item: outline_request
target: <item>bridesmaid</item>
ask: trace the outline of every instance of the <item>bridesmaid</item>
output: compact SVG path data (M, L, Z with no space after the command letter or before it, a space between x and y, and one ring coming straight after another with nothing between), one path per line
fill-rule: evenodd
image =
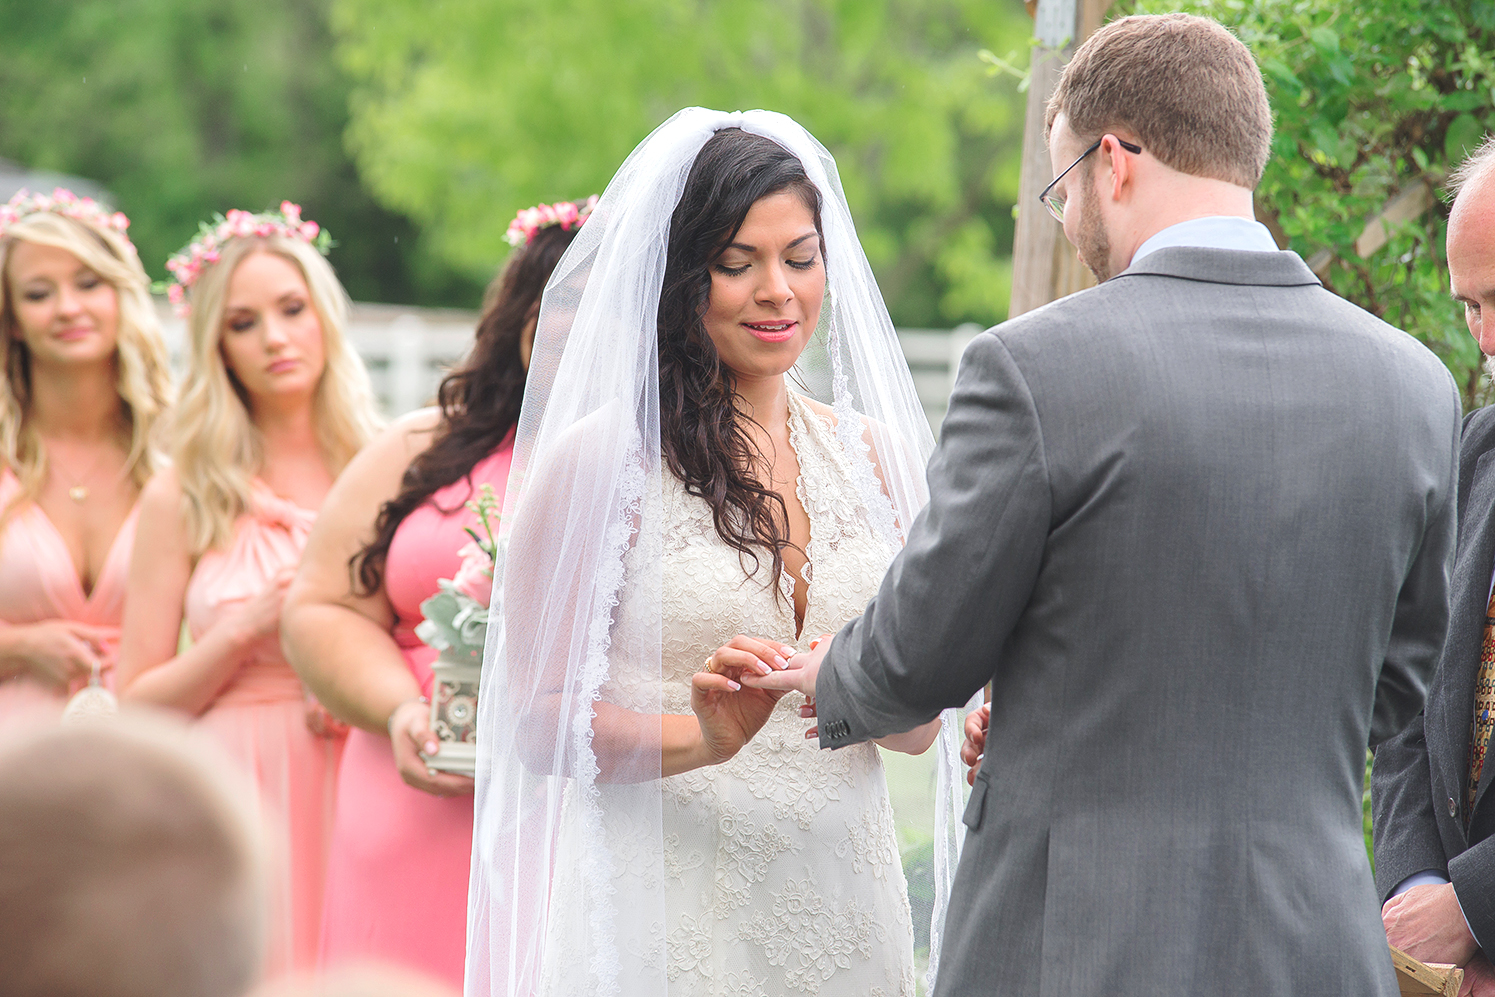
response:
M170 372L146 274L125 231L129 220L60 188L48 197L19 192L0 213L0 458L0 724L20 714L55 716L67 695L85 684L96 667L110 688L125 597L125 579L141 489L156 467L153 432L170 399Z
M132 599L124 623L119 682L124 699L168 706L199 717L198 723L219 740L255 784L275 863L268 970L273 975L316 965L327 849L342 731L306 693L279 650L281 604L317 511L337 474L378 427L366 374L344 337L347 297L319 250L328 240L286 202L278 213L255 215L234 211L167 264L178 280L171 297L188 308L189 354L171 448L173 462L146 485L129 577ZM179 635L184 617L192 644L180 650Z
M437 591L437 579L454 577L473 517L463 505L483 482L504 493L542 289L594 202L548 204L519 213L508 235L518 248L492 286L471 352L461 367L442 381L437 407L403 417L352 462L338 480L319 517L284 612L284 644L294 666L332 713L353 725L341 766L323 945L326 965L373 956L433 974L458 988L462 987L472 823L471 778L428 771L419 753L435 749L426 700L435 652L414 636L422 601Z

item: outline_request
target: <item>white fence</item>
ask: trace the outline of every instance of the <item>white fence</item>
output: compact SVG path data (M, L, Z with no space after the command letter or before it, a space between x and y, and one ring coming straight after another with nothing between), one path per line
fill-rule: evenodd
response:
M460 359L469 348L478 316L475 312L379 304L355 303L350 318L349 336L368 368L381 408L387 416L396 416L430 403L443 373ZM938 433L961 352L981 328L971 323L952 330L901 329L897 334L914 378L916 388L932 428ZM184 325L162 302L158 306L174 364L177 368L185 332Z

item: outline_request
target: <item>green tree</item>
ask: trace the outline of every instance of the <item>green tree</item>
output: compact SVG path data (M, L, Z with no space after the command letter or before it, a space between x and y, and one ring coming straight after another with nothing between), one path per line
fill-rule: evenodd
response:
M523 0L334 0L333 20L343 64L356 81L349 138L363 175L382 202L426 225L441 256L474 275L486 272L506 252L502 232L518 207L599 191L631 148L676 109L694 104L727 108L767 107L794 115L835 154L863 242L897 321L910 326L1005 318L1022 122L1022 98L993 87L976 55L980 47L1021 48L1030 29L1020 4L972 0L560 0L542 5Z
M198 220L233 206L260 210L286 199L299 202L340 240L331 258L352 295L361 299L476 303L483 274L463 274L420 254L420 232L409 220L373 202L342 145L350 85L333 58L324 0L0 0L0 154L28 166L86 176L107 186L132 220L131 234L150 273L163 278L165 258L195 233Z
M1324 249L1335 255L1325 285L1422 340L1443 359L1463 387L1467 405L1480 394L1480 354L1450 299L1444 257L1447 209L1441 202L1419 217L1396 228L1386 245L1362 258L1354 246L1368 219L1378 214L1393 194L1424 177L1440 183L1495 122L1495 0L1366 0L1351 7L1302 0L1137 0L1125 10L1154 13L1181 9L1210 16L1232 27L1255 54L1262 69L1277 122L1272 155L1257 200L1275 215L1292 248L1307 258Z

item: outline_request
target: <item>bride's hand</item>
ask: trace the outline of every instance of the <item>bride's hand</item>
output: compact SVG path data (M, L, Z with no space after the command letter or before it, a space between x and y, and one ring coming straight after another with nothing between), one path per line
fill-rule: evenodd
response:
M794 650L778 643L761 641L739 635L706 658L705 670L694 675L692 681L692 706L701 728L702 744L708 764L716 764L732 758L764 725L784 692L744 688L739 680L746 674L763 675L787 667L787 658Z

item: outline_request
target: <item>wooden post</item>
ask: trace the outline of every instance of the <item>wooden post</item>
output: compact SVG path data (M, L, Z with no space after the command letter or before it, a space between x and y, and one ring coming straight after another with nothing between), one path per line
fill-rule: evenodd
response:
M1061 226L1040 206L1036 198L1053 177L1044 134L1045 109L1060 74L1077 45L1099 28L1113 0L1038 0L1029 11L1035 16L1035 33L1039 43L1033 48L1027 101L1016 230L1014 242L1013 281L1009 317L1014 317L1065 295L1094 285L1094 279L1063 235Z

